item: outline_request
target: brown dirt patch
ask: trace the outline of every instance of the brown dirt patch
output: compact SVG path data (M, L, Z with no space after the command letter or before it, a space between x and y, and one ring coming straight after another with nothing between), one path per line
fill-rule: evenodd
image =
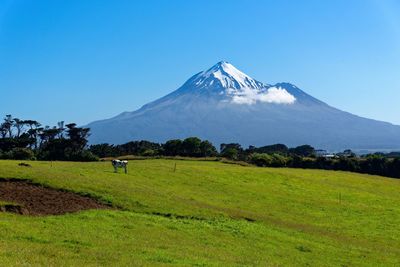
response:
M0 179L0 201L11 203L15 203L17 205L4 205L0 207L0 211L12 212L25 215L41 216L48 215L58 215L75 212L82 210L95 209L108 209L111 207L92 198L74 193L55 189L35 184L29 181L13 179Z

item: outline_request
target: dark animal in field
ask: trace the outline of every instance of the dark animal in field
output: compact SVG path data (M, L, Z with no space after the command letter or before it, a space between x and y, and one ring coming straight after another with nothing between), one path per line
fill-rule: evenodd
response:
M26 163L20 163L17 165L21 166L26 167L31 167L31 165Z
M112 164L114 168L114 172L116 173L118 172L118 168L124 168L125 173L127 173L127 167L128 161L126 160L112 160Z

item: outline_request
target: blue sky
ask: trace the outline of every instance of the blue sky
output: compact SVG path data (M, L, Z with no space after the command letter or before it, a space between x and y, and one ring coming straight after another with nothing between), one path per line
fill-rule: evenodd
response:
M54 124L60 120L82 124L116 115L124 111L131 111L176 89L192 75L213 65L220 60L226 60L254 78L265 83L288 82L294 83L308 93L333 106L358 115L400 124L400 1L391 0L263 1L246 0L238 1L195 1L173 0L169 1L47 0L1 0L0 8L0 115L11 114L18 117L36 119L46 124Z

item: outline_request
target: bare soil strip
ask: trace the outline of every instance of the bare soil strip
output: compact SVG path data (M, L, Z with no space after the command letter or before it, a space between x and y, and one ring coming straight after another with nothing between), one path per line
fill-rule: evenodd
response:
M52 215L61 215L67 213L71 213L83 210L94 209L109 209L110 207L92 198L80 195L75 193L62 191L47 187L41 186L25 180L9 179L0 179L0 200L9 203L14 203L17 205L4 205L0 207L0 211L4 211L17 213L25 215L39 216Z

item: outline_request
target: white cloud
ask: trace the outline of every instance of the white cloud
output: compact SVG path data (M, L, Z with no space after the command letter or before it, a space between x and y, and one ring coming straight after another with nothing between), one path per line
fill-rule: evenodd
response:
M232 102L238 104L246 104L250 105L254 104L259 101L260 102L279 104L293 104L297 99L292 95L285 89L281 88L271 87L267 91L263 92L258 92L253 89L244 89L239 93L235 94L232 98Z
M232 101L233 103L240 104L246 104L251 105L256 103L256 100L253 98L246 96L239 96L235 95L234 97L233 95Z

